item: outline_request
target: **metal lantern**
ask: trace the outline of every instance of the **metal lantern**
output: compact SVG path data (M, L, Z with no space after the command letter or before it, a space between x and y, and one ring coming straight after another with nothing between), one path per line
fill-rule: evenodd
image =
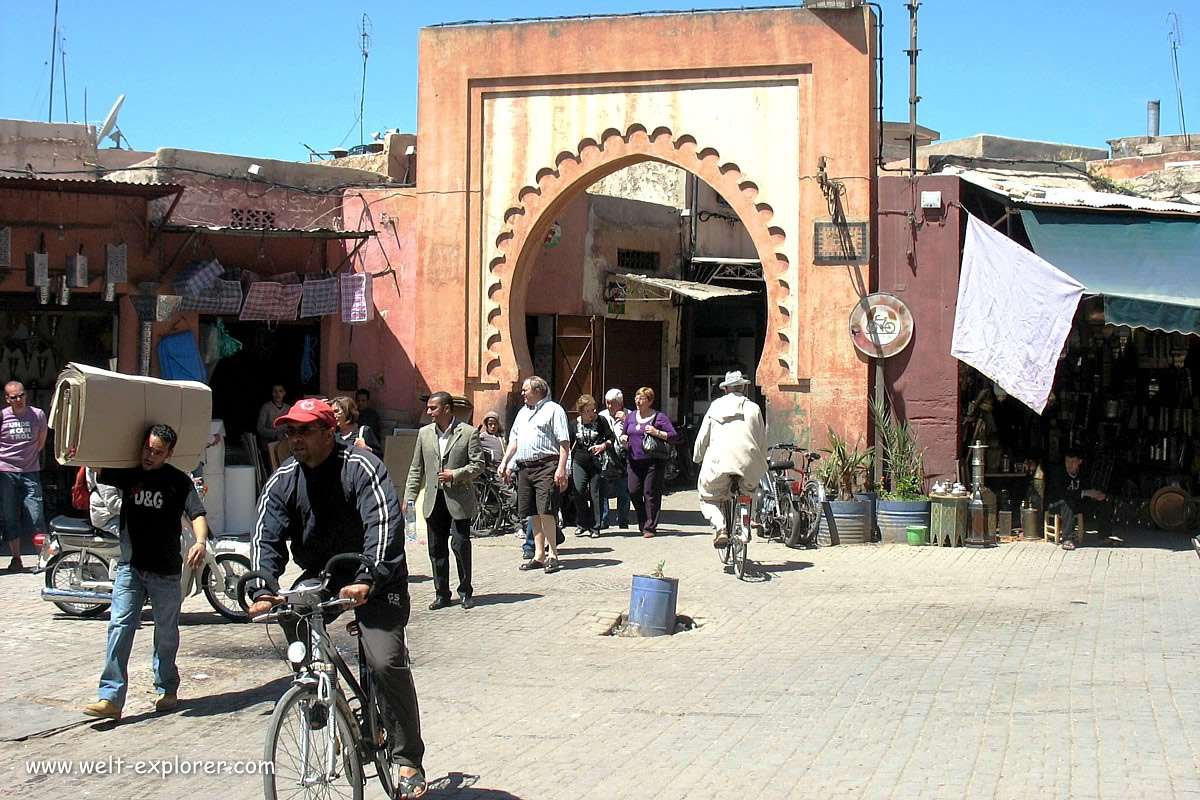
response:
M67 287L81 289L87 287L89 283L88 268L88 257L80 253L76 255L67 256L66 261L66 273L65 278Z
M41 287L50 287L49 262L49 254L42 252L26 254L26 286Z

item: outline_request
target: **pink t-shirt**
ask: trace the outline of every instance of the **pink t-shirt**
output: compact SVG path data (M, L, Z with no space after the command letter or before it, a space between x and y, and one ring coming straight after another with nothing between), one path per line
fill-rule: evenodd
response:
M43 411L32 406L27 406L24 413L18 416L7 406L0 415L0 472L36 472L40 470L40 450L38 444L42 432L47 430L46 416Z

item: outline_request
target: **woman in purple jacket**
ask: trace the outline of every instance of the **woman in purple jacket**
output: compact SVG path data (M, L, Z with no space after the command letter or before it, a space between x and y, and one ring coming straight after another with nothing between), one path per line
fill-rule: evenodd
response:
M668 417L654 408L655 394L650 387L640 387L635 394L636 413L626 413L621 440L628 457L628 487L630 497L635 509L640 530L645 538L652 538L656 534L663 490L665 460L654 459L646 454L643 448L643 436L649 436L670 443L678 436Z

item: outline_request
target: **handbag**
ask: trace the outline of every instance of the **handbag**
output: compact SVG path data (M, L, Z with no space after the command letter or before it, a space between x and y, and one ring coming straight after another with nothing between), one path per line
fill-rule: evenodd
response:
M601 476L606 480L616 480L625 476L625 465L618 455L611 450L611 448L603 451L597 456L597 460Z
M670 458L671 445L665 440L652 436L648 433L643 433L642 448L645 454L650 458L656 460L666 460Z

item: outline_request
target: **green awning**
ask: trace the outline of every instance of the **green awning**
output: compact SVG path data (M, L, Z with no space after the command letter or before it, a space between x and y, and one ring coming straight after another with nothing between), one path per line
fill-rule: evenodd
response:
M1115 212L1086 212L1039 207L1020 211L1033 251L1084 285L1088 294L1102 295L1108 324L1200 334L1200 216L1154 217L1143 214Z

